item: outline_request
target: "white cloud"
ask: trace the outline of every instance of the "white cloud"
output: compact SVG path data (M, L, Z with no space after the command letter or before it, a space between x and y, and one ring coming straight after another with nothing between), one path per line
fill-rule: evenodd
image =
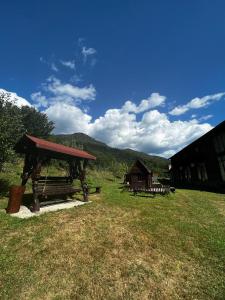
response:
M41 95L43 94L40 92L36 92L31 94L31 98L35 104L35 107L38 108L42 107L44 108L48 107L49 103L45 95Z
M147 99L143 99L138 106L134 103L130 101L126 101L122 108L123 111L129 112L140 113L146 111L155 107L164 105L166 98L166 97L161 95L158 93L152 93Z
M70 61L66 61L62 60L60 61L63 66L69 68L73 70L75 70L76 65L75 67L75 61L74 60Z
M199 118L199 121L205 121L213 117L213 115L211 114L207 115L206 115Z
M182 106L178 106L174 108L174 109L169 112L170 115L178 116L183 114L189 110L189 108L184 105Z
M129 145L129 147L134 147L133 143L134 137L137 133L136 128L137 123L135 114L130 114L119 109L110 109L105 112L104 116L102 116L95 120L89 127L89 134L92 136L105 142L111 146L125 148Z
M85 56L92 55L96 53L97 51L93 48L86 48L85 46L83 47L82 48L82 54Z
M34 105L39 108L45 108L58 102L70 104L77 104L83 101L90 101L95 99L96 95L96 91L95 87L91 84L89 86L79 87L75 85L68 83L64 83L60 81L57 77L52 76L47 79L47 81L43 84L42 91L36 92L31 95L32 100L34 101Z
M52 62L47 61L47 60L42 57L39 58L39 59L41 63L42 63L48 66L52 71L57 72L59 71L58 67L57 67L55 62L52 61Z
M106 111L104 115L92 121L91 116L75 106L67 104L58 103L51 106L45 111L51 120L55 121L56 127L55 132L60 133L65 133L84 132L95 138L105 142L112 147L125 148L130 148L152 154L162 155L168 157L211 129L211 125L207 123L199 124L196 119L188 121L170 121L167 115L155 109L144 113L140 121L137 121L136 116L133 112L140 104L135 107L134 103L130 102L130 109L125 110L123 105L121 109L110 109Z
M87 60L88 56L91 56L97 53L97 51L93 48L86 48L84 45L82 48L81 54L82 53L84 60L85 63Z
M169 152L169 154L173 154L212 128L210 124L199 124L197 120L185 121L177 121L171 122L166 114L161 113L155 110L144 114L142 121L140 125L143 129L143 134L138 138L139 144L138 144L142 151L151 153L160 154L163 156L167 156Z
M8 94L8 100L13 103L19 107L26 106L31 106L31 103L25 99L17 95L16 93L12 92L8 92L8 91L4 89L0 89L0 94Z
M45 83L41 92L33 93L32 100L37 104L35 106L44 108L47 115L55 124L55 133L66 133L83 132L91 136L104 142L113 147L122 148L129 148L147 153L169 157L211 129L211 125L207 123L199 123L210 118L211 115L204 116L197 120L193 114L194 119L183 121L179 120L175 121L171 121L168 114L161 112L157 109L165 104L166 98L158 93L152 93L148 98L140 100L137 104L131 101L127 101L119 108L108 109L103 115L93 120L88 110L79 108L78 105L81 101L94 100L96 96L96 91L93 85L81 87L68 83L64 83L52 75ZM199 100L191 101L188 105L195 108L199 105L206 105L212 101L218 100L222 97L222 93L201 98L194 98ZM140 114L138 118L136 114Z
M68 133L81 132L88 133L90 124L92 117L85 113L79 108L75 106L63 103L56 103L45 110L45 112L51 120L55 122L55 127L54 132L59 133Z
M96 91L93 85L91 83L89 86L81 87L76 86L69 83L63 83L58 79L54 77L50 77L48 80L46 87L45 85L45 90L50 92L54 94L56 96L63 96L67 97L68 96L74 99L75 100L94 100L96 95Z
M188 102L187 104L183 105L179 105L169 112L169 114L176 116L183 114L189 110L192 109L197 109L208 106L209 105L216 101L218 101L222 99L224 97L225 93L223 92L224 93L219 93L211 95L208 95L201 98L197 97Z

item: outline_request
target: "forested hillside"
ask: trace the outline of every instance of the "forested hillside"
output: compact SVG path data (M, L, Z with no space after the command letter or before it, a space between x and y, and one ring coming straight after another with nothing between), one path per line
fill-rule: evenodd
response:
M77 147L81 149L85 150L96 156L98 158L94 164L98 167L114 171L118 170L125 171L136 159L140 159L151 169L155 172L157 172L162 175L168 171L168 160L164 158L156 156L152 156L147 154L129 149L119 149L110 147L104 143L101 142L94 139L89 136L82 133L73 133L75 134L61 135L52 135L51 140L68 146Z

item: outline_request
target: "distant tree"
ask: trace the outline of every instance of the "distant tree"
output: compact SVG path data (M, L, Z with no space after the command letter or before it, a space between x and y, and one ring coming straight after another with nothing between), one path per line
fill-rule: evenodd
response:
M124 174L127 173L128 169L128 167L126 163L127 162L119 162L115 160L112 160L111 163L108 168L110 172L111 171L115 177L123 178Z
M37 111L35 108L26 106L21 107L21 112L22 122L24 127L27 133L34 136L44 138L48 137L51 132L54 128L54 123L51 121L49 121L47 116L45 113Z
M20 112L20 110L10 99L10 94L6 93L0 93L0 171L1 171L4 163L14 156L13 147L16 141L21 137L24 132L24 129Z
M70 137L62 141L63 145L75 148L82 150L83 150L83 145L79 143L78 144L76 140L73 136L72 134Z

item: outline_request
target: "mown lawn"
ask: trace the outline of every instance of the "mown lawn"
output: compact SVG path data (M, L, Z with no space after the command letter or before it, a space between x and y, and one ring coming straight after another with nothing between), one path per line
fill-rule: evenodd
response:
M92 195L90 204L71 209L47 214L26 220L17 219L0 212L0 299L225 299L225 195L197 191L179 190L168 196L146 197L134 196L121 190L119 182L107 173L94 173L91 180L103 186L102 195ZM6 198L2 197L0 203L1 208L6 207Z

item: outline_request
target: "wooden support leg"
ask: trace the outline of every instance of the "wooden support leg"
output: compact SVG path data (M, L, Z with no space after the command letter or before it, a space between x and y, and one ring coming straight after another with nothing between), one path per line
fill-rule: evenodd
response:
M34 199L31 209L32 212L36 212L40 211L40 205L38 197L35 193L34 195Z
M88 188L87 184L83 183L85 184L82 183L83 196L83 200L84 202L88 202L89 198L88 200L88 196L89 192L88 194Z
M83 200L84 202L88 202L88 186L85 182L86 176L86 171L85 169L87 165L87 161L85 159L83 162L83 168L82 165L81 160L79 160L78 163L79 177L81 184L81 185L83 192Z
M84 192L83 195L83 200L84 202L88 202L89 201L88 196L88 194Z
M101 193L101 187L96 187L96 193Z

